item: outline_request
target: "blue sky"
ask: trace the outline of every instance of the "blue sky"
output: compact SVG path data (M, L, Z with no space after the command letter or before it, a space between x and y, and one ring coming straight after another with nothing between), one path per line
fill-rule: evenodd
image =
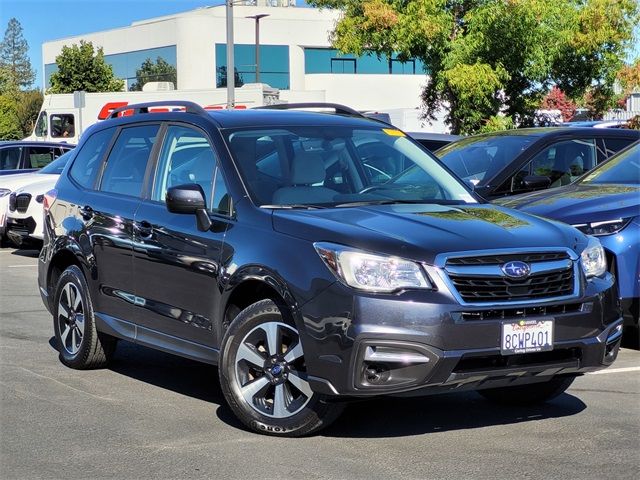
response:
M30 47L29 54L33 68L37 71L35 86L42 87L42 60L41 47L42 43L51 40L129 25L134 21L190 10L204 6L218 5L225 2L218 0L0 0L0 40L3 35L10 18L15 17L22 24L24 36ZM305 3L299 0L298 5Z

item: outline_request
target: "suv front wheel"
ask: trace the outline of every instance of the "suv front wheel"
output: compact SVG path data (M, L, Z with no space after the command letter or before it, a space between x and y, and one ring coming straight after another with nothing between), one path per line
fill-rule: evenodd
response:
M247 307L235 318L226 333L222 343L222 356L219 368L221 386L226 400L237 417L252 430L267 434L294 437L312 433L328 425L338 417L343 408L341 404L328 402L324 397L314 392L308 384L303 347L298 332L290 319L285 318L280 309L272 300L262 300Z

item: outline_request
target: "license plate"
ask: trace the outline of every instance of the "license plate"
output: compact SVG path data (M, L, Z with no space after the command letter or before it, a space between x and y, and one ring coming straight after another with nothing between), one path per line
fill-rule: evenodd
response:
M537 352L553 350L553 320L537 320L523 320L516 322L506 322L502 324L502 330L501 351L502 355L506 355Z

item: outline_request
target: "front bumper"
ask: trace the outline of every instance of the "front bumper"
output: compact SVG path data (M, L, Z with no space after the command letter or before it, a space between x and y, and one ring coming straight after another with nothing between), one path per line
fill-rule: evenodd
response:
M604 278L589 282L580 298L548 304L544 310L537 307L507 308L503 310L461 306L446 292L404 292L398 295L354 295L352 290L337 283L300 308L301 331L309 379L315 391L333 396L362 397L380 395L422 395L447 391L489 388L545 381L556 375L577 375L606 367L615 360L620 345L622 316L616 287L612 276L607 274ZM501 326L504 321L516 321L525 318L554 319L554 347L553 351L503 356L500 351ZM478 319L474 314L482 310L490 318Z
M6 220L5 234L15 245L20 246L31 241L30 237L34 232L36 228L36 222L32 217L22 218L16 218L8 216Z

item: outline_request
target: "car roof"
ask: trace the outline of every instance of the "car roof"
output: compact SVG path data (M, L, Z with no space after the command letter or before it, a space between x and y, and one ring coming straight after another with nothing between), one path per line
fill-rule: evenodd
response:
M541 138L542 137L549 137L569 135L574 136L580 136L584 135L591 136L617 136L631 138L640 138L640 131L620 129L596 129L589 127L537 127L535 128L523 128L487 133L474 136L477 137L486 137L509 136L528 136Z
M229 129L249 127L318 126L336 126L358 128L395 128L385 123L365 117L343 115L332 113L298 110L252 109L245 110L221 110L209 111L203 114L188 112L163 112L141 113L106 120L92 126L100 125L105 127L123 125L131 123L155 121L175 121L184 120L187 114L189 119L201 119L212 121L219 129Z
M63 142L49 142L43 141L21 140L14 140L12 141L0 141L0 147L11 146L44 146L74 148L76 145Z
M426 140L443 141L447 141L451 142L459 139L464 137L459 135L447 134L442 133L424 132L406 132L408 135L417 140Z

